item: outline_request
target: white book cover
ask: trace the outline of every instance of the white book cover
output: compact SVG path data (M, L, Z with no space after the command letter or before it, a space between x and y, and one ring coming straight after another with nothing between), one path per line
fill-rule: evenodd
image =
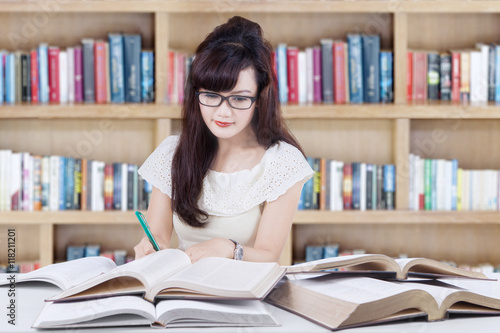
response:
M365 212L366 208L366 196L367 198L366 191L366 184L367 180L366 173L366 163L360 163L360 210Z
M60 99L60 103L67 103L68 101L68 55L66 50L60 50L59 55L59 85Z
M307 101L307 72L306 67L307 67L305 51L299 51L298 54L298 79L299 87L298 85L299 97L299 103L304 105Z
M21 196L22 190L21 192L22 186L22 153L12 153L11 162L11 173L10 190L10 194L11 208L14 210L21 210Z
M75 99L75 63L74 48L69 46L66 50L67 54L67 79L68 95L67 93L69 103L74 103Z
M480 63L479 80L479 101L486 103L488 102L488 78L489 56L489 45L481 43L476 43L476 47L480 49L481 59Z
M416 156L410 153L409 156L408 174L409 178L408 195L409 209L412 210L416 210L414 203L414 195L416 179L415 162Z
M331 176L329 180L330 182L330 187L331 191L330 196L330 211L339 211L343 209L342 185L342 175L339 175L339 168L343 168L343 162L339 161L332 160L328 162L330 163Z
M42 211L50 211L50 157L47 155L43 155L41 162L41 195L42 207Z
M437 198L436 210L441 211L445 209L445 196L444 198L445 192L445 160L439 158L436 162L436 200Z
M121 208L122 212L127 210L128 190L128 166L126 163L122 163L121 166Z
M91 192L91 211L104 211L104 162L100 161L94 161L92 164L92 173L91 177L92 181Z
M476 50L472 50L470 53L470 103L477 103L481 102L481 82L480 75L482 66L481 63L482 56L480 51Z
M452 209L452 183L453 179L452 174L452 169L453 169L451 160L446 160L445 163L445 172L444 203L444 210L449 211L453 210Z
M307 103L313 103L314 101L314 88L313 55L313 48L308 46L305 50L306 54L306 99Z
M60 157L54 155L50 157L50 177L49 194L50 192L49 199L49 207L50 211L59 211L59 195L60 163Z

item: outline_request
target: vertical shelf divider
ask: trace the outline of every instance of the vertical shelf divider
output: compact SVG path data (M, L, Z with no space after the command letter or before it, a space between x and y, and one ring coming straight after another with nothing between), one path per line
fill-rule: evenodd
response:
M393 151L394 153L393 159L396 167L395 192L396 190L395 199L395 208L399 210L405 210L409 208L409 172L409 161L410 119L394 119Z
M49 265L54 263L54 223L45 223L40 225L39 240L40 265L42 267Z

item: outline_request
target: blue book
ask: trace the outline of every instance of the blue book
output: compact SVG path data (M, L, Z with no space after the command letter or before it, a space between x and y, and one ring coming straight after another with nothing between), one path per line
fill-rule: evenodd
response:
M495 57L495 102L498 103L500 102L500 46L496 46L495 49L496 52Z
M386 103L393 103L393 56L392 52L386 51L382 51L380 54L380 98L381 102Z
M5 96L4 87L4 81L5 83L4 74L4 57L6 56L6 52L4 51L0 51L0 104L3 104L4 100L4 94Z
M86 245L84 248L84 255L85 257L98 256L100 255L100 245L96 244L94 245Z
M75 208L74 203L75 183L75 179L74 175L75 171L75 158L71 157L66 157L65 160L65 209L69 210Z
M325 245L323 249L323 258L338 257L339 253L339 245L337 244L328 244L330 245Z
M281 103L286 104L288 101L288 89L287 66L287 48L286 44L281 43L283 44L279 44L276 50L277 68L278 83L279 97Z
M450 162L452 162L452 185L451 190L452 194L451 203L451 209L454 211L458 210L457 209L457 182L458 164L458 160L454 159Z
M76 259L83 258L85 255L85 247L83 246L68 246L67 249L66 260L68 261Z
M123 35L124 55L124 76L125 98L125 102L137 103L141 102L140 77L140 69L141 65L140 61L141 53L141 35Z
M66 161L66 157L62 156L61 156L59 160L59 210L65 210L66 188L65 184L66 182L66 166L65 168Z
M307 246L306 247L306 252L305 259L307 262L322 259L323 257L323 246L317 246L309 245Z
M313 175L304 185L304 209L313 209L312 203L313 199L314 185L314 177ZM306 157L307 161L313 170L314 170L314 162L315 158L313 157Z
M367 103L380 103L380 85L379 81L380 75L380 68L379 64L380 58L380 37L377 35L362 35L363 55L363 76L364 98Z
M154 102L154 55L153 51L142 51L141 54L141 98L142 102L150 103Z
M362 47L362 43L361 36L356 34L347 34L348 52L349 83L350 103L364 103L363 84L363 68Z
M14 104L16 100L16 92L15 69L15 56L12 52L6 55L5 78L5 99L6 103Z
M39 79L39 99L40 103L49 103L49 89L48 66L48 44L40 44L38 48L38 57Z
M124 73L123 36L120 34L109 34L108 38L109 42L110 82L110 87L111 103L125 103Z
M384 190L386 209L390 210L394 210L395 202L394 196L395 192L395 166L391 164L392 165L384 165Z

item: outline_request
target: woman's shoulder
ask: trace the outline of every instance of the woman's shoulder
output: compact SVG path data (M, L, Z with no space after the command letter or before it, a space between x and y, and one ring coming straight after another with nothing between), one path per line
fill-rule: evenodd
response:
M304 161L305 158L301 151L295 146L284 141L279 141L267 149L267 154L271 160L283 161L281 162L287 163L288 159L291 159L290 162L297 161L295 160Z

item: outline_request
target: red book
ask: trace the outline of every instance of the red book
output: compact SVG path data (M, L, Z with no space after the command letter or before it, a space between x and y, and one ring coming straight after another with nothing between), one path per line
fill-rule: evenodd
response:
M48 51L49 69L49 102L59 103L60 101L59 75L59 47L49 47Z
M298 88L299 84L298 79L298 53L299 51L297 47L287 47L287 63L288 97L288 103L299 103L299 92Z
M344 170L343 187L343 192L344 210L351 210L352 208L352 165L348 163L346 163L345 162L343 172Z
M455 102L460 102L460 53L458 52L453 52L451 53L452 61L452 71L451 75L452 85L451 96L451 100Z
M174 95L175 73L175 60L174 51L168 51L167 56L167 102L172 103L175 101Z
M113 165L111 164L105 164L104 173L104 198L105 210L113 210L113 193L114 195L113 188L114 187L113 180L114 174L113 169Z
M39 101L39 80L38 59L38 53L35 49L30 52L30 65L31 87L31 102L34 103L38 103Z
M106 42L102 41L95 41L94 46L94 63L95 99L96 103L107 103L107 95L106 66L106 54L105 50L106 46Z
M335 103L346 103L346 99L345 72L345 46L343 41L335 41L333 45L333 53L334 75L334 99Z
M413 54L410 50L407 53L407 101L412 101L413 97Z
M176 59L177 65L176 69L177 83L178 103L182 105L184 98L185 76L185 70L186 54L182 52L178 52L177 54L176 52Z
M427 101L427 52L418 52L414 51L413 54L413 101Z

